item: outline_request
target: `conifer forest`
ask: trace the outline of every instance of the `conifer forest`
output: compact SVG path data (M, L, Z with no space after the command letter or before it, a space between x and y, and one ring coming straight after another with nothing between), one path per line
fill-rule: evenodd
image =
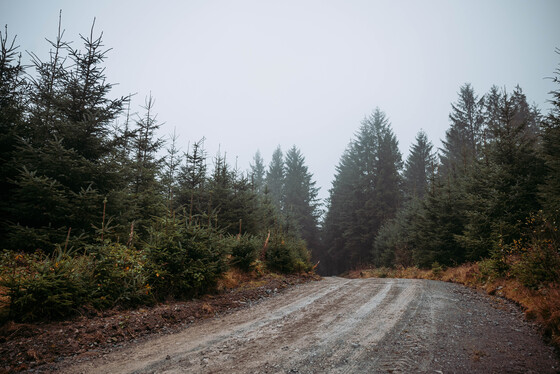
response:
M412 129L417 135L405 159L391 125L391 114L371 103L372 113L356 113L356 122L354 136L339 159L326 202L318 198L319 189L300 147L260 149L255 138L253 162L244 169L225 153L208 154L204 139L191 139L187 151L178 149L177 136L163 136L154 97L143 98L141 107L133 107L131 96L117 97L111 92L116 82L107 81L104 64L108 49L95 28L71 44L60 31L50 42L48 55L30 53L32 65L23 65L17 42L6 27L0 34L0 220L0 284L8 293L3 317L24 321L65 318L87 303L94 308L133 307L173 299L192 298L211 292L228 268L246 272L298 273L315 271L322 275L335 275L364 267L445 268L482 260L487 272L517 275L529 288L560 280L559 226L560 210L560 71L556 62L551 60L551 75L558 89L550 93L551 109L544 112L530 102L521 87L500 87L501 81L487 92L477 92L469 82L457 88L457 98L450 97L449 126L438 149L421 129Z

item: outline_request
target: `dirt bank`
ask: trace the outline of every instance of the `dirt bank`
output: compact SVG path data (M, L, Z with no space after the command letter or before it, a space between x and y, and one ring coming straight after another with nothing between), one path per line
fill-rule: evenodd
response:
M30 324L15 323L11 322L0 326L0 373L8 373L26 371L55 372L58 366L51 364L88 357L96 357L121 348L129 342L135 342L180 331L199 321L230 313L236 310L245 309L267 298L278 295L294 285L320 279L312 275L292 275L284 276L266 275L262 278L246 280L235 288L216 295L210 295L192 301L170 302L151 307L145 307L135 310L121 310L115 309L102 312L86 309L82 310L83 316L69 320L58 322Z

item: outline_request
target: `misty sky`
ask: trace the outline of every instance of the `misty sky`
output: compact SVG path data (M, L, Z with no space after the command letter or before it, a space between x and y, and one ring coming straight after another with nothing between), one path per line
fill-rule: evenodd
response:
M49 47L44 38L55 39L59 9L63 10L62 21L66 39L78 46L79 34L88 34L95 16L97 33L103 31L105 45L112 50L105 65L109 83L118 83L113 92L115 97L137 92L131 107L137 112L150 91L154 97L159 120L165 123L160 134L165 137L176 129L183 152L187 150L188 144L205 136L208 153L214 155L220 145L232 165L237 155L239 168L246 171L256 150L260 149L267 165L277 144L285 151L295 144L301 149L321 191L320 196L327 197L339 158L364 117L378 107L387 114L397 137L404 160L418 130L423 129L437 147L449 124L448 115L461 84L471 83L479 95L486 93L493 84L512 90L519 83L530 101L546 111L549 91L556 88L550 79L560 60L554 49L560 46L560 1L493 0L467 1L285 1L108 1L0 0L0 25L8 25L8 35L16 35L22 50L33 51L46 61Z

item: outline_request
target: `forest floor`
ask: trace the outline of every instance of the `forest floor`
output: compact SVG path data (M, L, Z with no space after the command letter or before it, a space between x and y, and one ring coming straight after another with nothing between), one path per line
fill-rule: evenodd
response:
M455 284L429 280L385 278L351 279L328 277L319 282L300 283L279 295L267 298L251 307L182 325L172 333L161 333L101 347L91 347L69 359L36 368L36 372L91 373L323 373L504 373L555 373L559 371L560 363L554 349L544 344L534 325L526 321L520 308L507 300ZM121 318L96 328L120 331ZM267 285L270 294L275 295L274 289ZM110 334L99 340L112 339ZM167 310L160 310L160 314L172 312ZM205 313L201 305L198 313Z
M144 307L134 310L123 310L115 309L102 312L84 309L81 316L66 321L30 324L9 322L0 327L0 373L28 371L47 372L56 371L55 364L66 361L72 361L77 358L95 357L120 348L125 344L148 337L151 339L157 336L170 334L184 329L190 325L206 319L227 314L237 310L246 308L298 284L320 279L314 275L292 275L284 276L269 274L256 279L245 278L240 282L234 279L225 279L221 285L222 291L215 295L208 295L196 300L164 303L151 307Z

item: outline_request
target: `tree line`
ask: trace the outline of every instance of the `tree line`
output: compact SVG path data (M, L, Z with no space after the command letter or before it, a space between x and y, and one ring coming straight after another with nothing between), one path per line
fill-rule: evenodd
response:
M295 145L284 154L279 146L274 152L268 169L258 151L249 170L245 172L231 166L224 152L209 158L204 146L204 139L192 143L185 152L179 148L176 133L166 140L160 136L161 124L156 113L155 99L150 95L136 113L131 107L131 96L111 97L113 85L106 80L104 64L108 52L93 25L89 34L80 36L80 46L67 42L60 27L55 38L49 41L50 51L46 58L30 52L31 66L24 66L14 38L8 38L7 27L1 32L0 81L0 242L4 251L0 265L0 282L9 289L11 317L32 319L65 315L83 304L91 303L98 307L144 303L174 297L188 297L209 291L229 267L250 271L267 269L282 272L308 271L312 267L309 247L318 241L319 206L316 187L301 151Z
M281 272L309 271L316 263L321 274L334 274L365 266L449 266L490 257L497 259L521 245L538 220L556 225L560 203L559 170L560 90L552 92L552 110L545 115L528 101L520 86L509 92L495 86L480 96L469 83L461 86L449 116L450 126L438 151L421 130L404 161L388 117L379 107L366 116L342 155L325 206L318 200L318 189L301 151L295 145L284 153L280 147L272 151L268 166L258 150L247 172L231 166L224 152L209 158L202 139L193 142L185 152L178 147L178 135L160 138L161 124L155 111L155 99L149 95L137 113L131 107L131 96L111 97L112 84L106 81L104 65L108 51L92 25L89 35L80 36L81 47L76 50L59 29L46 59L29 52L32 66L24 66L14 38L8 38L7 29L0 36L2 51L0 58L0 241L2 245L2 280L11 291L12 310L33 309L24 315L33 315L39 297L53 301L52 293L66 301L53 304L59 315L85 301L104 306L195 295L210 290L229 266L249 271L262 266ZM74 276L79 268L84 277Z
M419 131L404 164L386 115L378 109L363 120L361 126L340 160L331 190L323 230L323 258L328 274L366 266L417 266L425 268L456 265L488 258L496 259L499 266L507 254L525 255L523 251L535 248L535 232L543 231L541 243L548 252L539 254L548 259L558 258L557 222L559 217L560 167L560 90L552 91L551 112L544 116L536 106L530 104L519 85L511 93L494 85L486 95L478 95L469 83L459 88L457 100L451 105L450 124L440 149L436 151L423 131ZM552 269L556 260L546 265ZM559 82L557 69L555 83Z
M54 41L49 41L51 49L49 56L43 60L31 52L33 74L21 64L15 41L8 39L7 30L2 37L1 81L2 97L1 106L2 146L0 152L2 163L2 221L0 237L5 248L33 251L38 248L50 252L58 243L78 247L92 241L99 233L125 241L130 239L138 244L146 240L153 218L171 214L185 214L190 224L205 224L231 234L260 234L275 229L309 237L317 225L318 212L317 191L300 150L294 145L284 156L280 147L275 151L268 171L258 151L250 171L243 172L229 165L226 154L217 154L210 160L204 146L204 139L194 142L185 153L178 149L175 133L169 140L158 137L161 125L155 111L155 99L149 95L138 113L131 113L131 96L110 98L112 85L106 81L103 64L108 50L103 49L101 36L95 37L93 26L90 35L81 37L82 49L73 49L60 30Z

